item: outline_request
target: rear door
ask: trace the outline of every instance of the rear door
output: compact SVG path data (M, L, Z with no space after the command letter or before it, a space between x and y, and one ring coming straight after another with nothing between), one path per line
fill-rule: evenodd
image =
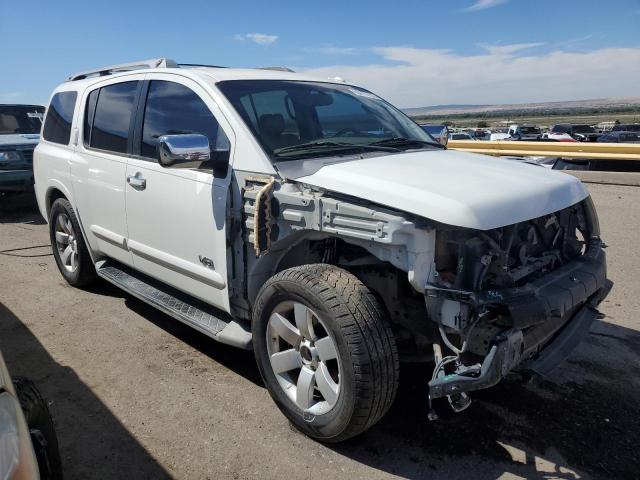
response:
M96 86L85 92L83 105L81 105L83 122L77 147L71 165L74 193L85 233L93 251L98 253L98 257L107 256L129 265L133 263L131 254L127 248L126 239L128 234L127 229L125 207L125 182L127 163L127 156L130 150L131 135L136 104L144 74L128 76L126 81L121 80L109 80Z
M225 218L228 189L231 176L231 167L225 176L214 176L212 171L185 168L164 168L157 162L157 146L159 136L166 134L199 133L207 136L211 146L231 145L231 158L233 158L233 132L215 104L203 88L190 79L177 75L157 73L147 75L138 109L133 154L128 163L126 177L131 180L126 186L126 206L129 237L128 246L132 253L135 268L155 278L224 310L229 311L229 298L227 286L227 264Z

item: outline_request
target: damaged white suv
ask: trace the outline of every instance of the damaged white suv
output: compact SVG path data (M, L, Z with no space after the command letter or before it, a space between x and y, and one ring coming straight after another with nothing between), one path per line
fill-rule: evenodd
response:
M593 203L581 182L566 174L508 160L446 150L404 114L374 94L356 86L311 78L281 69L232 69L178 64L164 58L76 74L54 91L45 119L42 140L35 152L35 183L41 214L48 220L55 259L66 281L80 287L99 276L220 342L253 350L265 384L280 410L304 433L321 441L340 442L369 428L383 416L394 400L402 360L426 362L425 403L445 396L456 411L469 405L469 391L490 387L511 371L550 372L583 337L598 314L596 307L612 287L606 276L605 256Z

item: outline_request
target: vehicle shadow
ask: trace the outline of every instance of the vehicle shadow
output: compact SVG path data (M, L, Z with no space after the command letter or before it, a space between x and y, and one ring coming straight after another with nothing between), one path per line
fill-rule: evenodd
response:
M640 478L637 467L640 457L637 447L640 443L640 371L640 334L636 331L599 321L576 352L559 368L556 378L526 384L512 379L504 381L494 388L474 393L471 408L455 415L442 400L437 407L441 419L431 423L427 418L426 380L430 372L418 365L403 365L398 396L391 410L379 424L359 438L330 447L341 454L379 469L407 478L425 478L425 471L436 477L443 464L460 459L492 460L505 467L497 476L505 472L530 478L578 478L575 469L600 478ZM468 470L459 477L470 478ZM616 352L617 359L611 362L612 352Z
M12 375L26 376L34 380L47 400L53 417L59 442L65 478L72 479L101 478L105 479L124 478L172 478L169 474L145 449L119 421L72 369L57 363L26 326L4 305L0 302L0 348Z

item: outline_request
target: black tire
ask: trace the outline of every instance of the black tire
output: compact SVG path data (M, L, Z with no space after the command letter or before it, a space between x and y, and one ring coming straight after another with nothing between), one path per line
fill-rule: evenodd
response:
M363 432L380 420L393 403L398 385L399 361L395 339L382 304L364 284L349 272L328 264L314 264L292 268L278 273L265 283L258 294L253 311L253 332L255 356L263 380L272 398L283 413L300 431L319 441L334 443L346 440ZM342 367L340 378L340 390L335 406L325 414L309 417L289 398L280 385L270 364L266 335L269 318L274 308L281 302L298 301L316 312L333 338Z
M58 198L52 205L49 216L49 230L53 253L56 263L61 274L70 285L77 287L83 287L88 285L95 281L97 277L94 265L90 256L84 240L76 214L69 201L64 198ZM78 260L76 269L73 271L68 271L64 266L62 261L60 252L57 247L55 230L57 219L61 214L65 214L69 219L72 225L77 246Z
M63 477L57 437L55 431L53 421L48 408L46 402L32 381L22 377L13 377L13 383L29 429L40 472L40 478L44 480L61 480Z

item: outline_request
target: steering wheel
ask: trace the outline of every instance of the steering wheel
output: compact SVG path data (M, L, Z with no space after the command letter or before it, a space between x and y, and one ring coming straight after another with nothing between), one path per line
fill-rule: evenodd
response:
M354 128L352 127L348 127L340 130L330 137L332 137L332 138L344 136L346 133L351 132L357 135L362 135L362 133Z

